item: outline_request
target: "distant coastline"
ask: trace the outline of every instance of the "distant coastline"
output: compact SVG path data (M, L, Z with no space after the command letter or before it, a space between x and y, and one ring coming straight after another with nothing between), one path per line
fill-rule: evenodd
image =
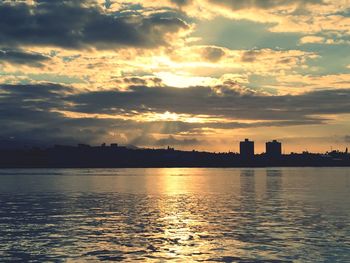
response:
M350 154L347 152L333 151L325 153L313 153L305 152L301 153L281 154L280 147L269 147L267 152L260 154L255 154L248 150L251 149L251 141L248 148L244 149L247 140L241 143L241 153L235 153L230 152L220 153L194 151L183 151L168 147L167 149L142 149L122 147L116 144L96 146L91 146L83 144L76 146L69 146L57 145L53 147L47 148L13 149L6 149L0 150L0 168L142 168L199 167L207 168L252 167L350 167ZM271 142L277 146L276 141Z

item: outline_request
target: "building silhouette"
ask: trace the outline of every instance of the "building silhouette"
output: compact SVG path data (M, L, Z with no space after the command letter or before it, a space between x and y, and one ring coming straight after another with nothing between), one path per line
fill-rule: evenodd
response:
M245 139L245 140L240 142L240 153L241 157L248 158L250 158L254 156L254 141L249 141L249 139Z
M276 158L281 156L282 154L282 144L276 140L274 140L270 142L266 142L266 155L269 157Z
M75 146L67 145L56 145L46 148L34 147L30 148L26 147L9 149L0 147L0 168L143 168L166 167L278 167L308 167L312 166L317 167L350 167L350 155L347 149L343 152L336 150L324 153L315 153L305 152L301 153L281 154L282 147L280 142L272 141L266 143L266 154L260 154L254 155L254 142L247 139L240 143L240 154L229 152L220 153L200 151L188 151L178 150L170 147L166 148L153 149L145 148L130 148L116 144L96 146L91 146L87 144L80 144Z

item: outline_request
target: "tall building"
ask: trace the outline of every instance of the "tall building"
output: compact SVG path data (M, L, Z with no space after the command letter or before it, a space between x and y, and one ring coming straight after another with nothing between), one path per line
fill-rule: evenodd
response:
M254 141L249 141L249 139L245 139L245 140L240 142L240 155L243 157L253 157L254 155Z
M282 144L276 140L271 141L273 142L266 142L266 155L270 157L277 157L281 156L282 152Z

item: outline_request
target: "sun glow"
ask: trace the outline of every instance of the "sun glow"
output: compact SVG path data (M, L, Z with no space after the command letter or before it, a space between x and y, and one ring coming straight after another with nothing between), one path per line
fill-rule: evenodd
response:
M165 85L173 87L182 88L187 88L193 86L202 86L209 85L213 83L214 79L210 77L206 77L192 76L185 74L175 74L168 72L161 72L156 74L156 76L160 78Z
M165 120L169 121L168 120L172 121L176 121L180 118L179 117L176 113L172 113L168 111L166 111L166 112L162 114L158 114L159 119L162 120L167 121Z

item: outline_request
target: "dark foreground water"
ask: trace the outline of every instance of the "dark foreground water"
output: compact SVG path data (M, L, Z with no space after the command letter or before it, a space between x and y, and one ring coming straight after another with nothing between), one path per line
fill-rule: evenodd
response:
M0 261L41 262L95 262L105 260L117 261L162 262L170 261L189 262L350 262L350 168L272 168L268 169L46 169L0 170Z

